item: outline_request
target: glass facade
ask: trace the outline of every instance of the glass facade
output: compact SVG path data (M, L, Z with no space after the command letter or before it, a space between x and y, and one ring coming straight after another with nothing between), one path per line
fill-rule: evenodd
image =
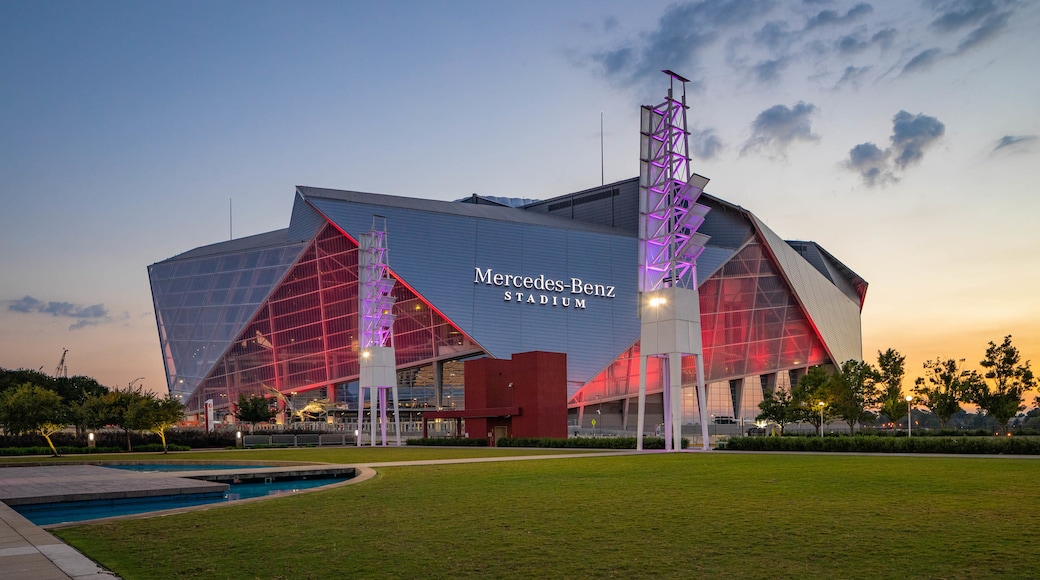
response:
M157 320L171 394L185 399L200 384L244 326L254 315L274 287L300 255L306 243L245 250L240 253L167 261L152 265L149 270Z
M699 286L699 295L705 367L705 381L708 386L708 412L716 417L755 416L765 388L775 388L775 371L782 369L800 369L830 362L826 350L773 262L757 240L752 240L716 272ZM637 396L639 384L639 341L583 387L571 400L571 404L590 404L598 401ZM684 422L696 422L696 400L692 394L697 381L693 356L683 360ZM648 362L647 377L648 393L661 392L661 359L650 358Z
M185 402L189 410L200 410L207 399L213 400L216 409L228 408L240 394L271 395L271 389L295 397L314 391L309 398L326 398L327 385L347 385L359 375L357 330L358 316L357 244L331 225L325 226L292 264L266 300L251 309L252 318L229 340L213 341L206 355L222 344L226 349L192 367L208 366L208 371ZM396 321L393 342L399 367L418 366L448 357L481 353L479 347L402 283L394 287ZM401 402L414 399L417 406L439 404L428 382L402 391ZM449 365L442 395L461 398L461 388L456 389L453 382L454 368ZM348 406L352 399L350 388L333 390L337 401ZM197 308L228 309L226 304L203 297ZM160 338L169 335L164 323L171 313L160 310ZM197 277L209 283L220 277L194 269ZM172 342L181 351L192 348L191 342ZM160 286L156 286L157 303L166 303ZM228 336L229 323L221 327L223 337ZM242 255L211 258L217 262ZM163 338L164 350L171 341ZM190 287L194 279L184 281ZM352 397L356 402L356 385Z

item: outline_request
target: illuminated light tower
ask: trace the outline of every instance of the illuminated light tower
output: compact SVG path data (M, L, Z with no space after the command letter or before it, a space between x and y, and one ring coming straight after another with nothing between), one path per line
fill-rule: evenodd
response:
M393 344L393 326L396 316L391 312L396 299L390 294L396 282L390 275L387 259L387 254L385 218L374 216L372 232L359 235L358 269L359 283L359 357L360 371L357 445L361 447L363 438L363 418L366 390L370 397L371 435L371 445L377 445L376 431L378 415L381 428L381 445L387 446L387 391L391 391L397 445L401 445L400 436L399 403L395 352Z
M641 321L637 435L637 449L642 449L645 418L647 363L648 356L666 360L662 374L665 450L681 451L681 418L682 356L694 356L696 366L696 391L704 450L709 449L703 364L703 355L696 271L696 262L709 237L697 232L710 208L696 203L709 179L691 172L686 117L685 78L669 70L664 70L671 80L666 99L659 105L641 107L641 143L639 223L639 314ZM681 100L676 99L673 92L677 81L681 86Z

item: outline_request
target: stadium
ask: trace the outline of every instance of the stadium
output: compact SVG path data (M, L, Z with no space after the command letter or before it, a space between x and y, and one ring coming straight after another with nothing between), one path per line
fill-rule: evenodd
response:
M752 422L765 395L792 386L811 367L862 358L861 312L868 283L819 245L809 241L785 241L751 211L702 191L708 180L689 171L684 88L681 101L669 94L661 106L643 107L641 176L543 200L470 196L453 202L303 186L297 186L288 228L204 246L151 265L148 270L169 389L197 417L226 421L241 393L277 398L285 412L279 421L315 419L349 426L364 410L360 340L369 335L359 331L359 241L379 231L384 311L394 354L400 418L409 426L430 412L465 410L464 361L485 357L503 359L533 351L565 354L569 426L631 432L637 429L642 342L657 336L641 311L643 297L666 291L684 298L679 347L654 338L645 354L644 431L677 425L734 424ZM666 70L674 82L686 80Z

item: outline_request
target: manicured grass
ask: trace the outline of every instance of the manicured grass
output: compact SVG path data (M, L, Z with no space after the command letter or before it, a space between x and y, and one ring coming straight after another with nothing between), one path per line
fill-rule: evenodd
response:
M385 468L373 480L328 491L172 516L56 530L59 536L126 579L190 578L475 577L508 578L554 577L815 578L1021 578L1035 575L1033 558L1040 536L1035 514L1040 513L1040 460L1029 458L971 458L708 453L672 454Z
M0 467L26 464L93 463L104 461L172 462L183 461L244 461L249 462L282 461L336 463L366 463L439 459L452 459L530 455L567 454L597 451L581 449L521 449L474 447L326 447L322 448L250 449L159 453L129 453L74 455L67 455L59 457L41 456L0 457Z

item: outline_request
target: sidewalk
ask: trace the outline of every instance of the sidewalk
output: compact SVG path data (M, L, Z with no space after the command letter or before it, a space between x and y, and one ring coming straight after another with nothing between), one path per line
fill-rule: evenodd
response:
M66 579L89 580L115 580L116 576L106 571L90 559L30 522L5 504L0 503L0 575L6 580L62 580Z

